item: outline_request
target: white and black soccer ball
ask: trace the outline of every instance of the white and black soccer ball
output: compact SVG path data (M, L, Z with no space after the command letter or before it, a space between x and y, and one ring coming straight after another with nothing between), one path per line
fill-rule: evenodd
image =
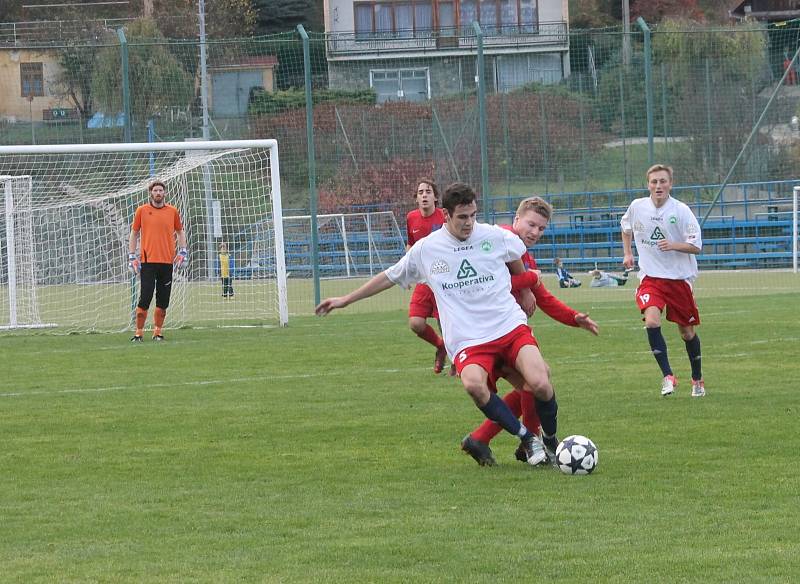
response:
M587 437L580 435L571 435L562 440L557 447L556 452L556 463L558 467L563 473L571 475L583 475L591 473L596 467L598 463L598 450L594 443Z

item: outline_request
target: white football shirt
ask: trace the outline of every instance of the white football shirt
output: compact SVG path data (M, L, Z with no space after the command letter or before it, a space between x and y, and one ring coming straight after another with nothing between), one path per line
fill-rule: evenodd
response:
M631 203L621 220L622 231L633 233L633 241L638 252L639 278L646 276L679 280L694 281L698 274L697 262L694 254L675 251L660 251L657 246L658 241L665 239L674 242L689 243L702 250L702 238L698 221L689 207L682 202L670 197L661 208L656 208L649 196L636 199Z
M435 296L447 352L452 359L462 349L495 340L510 332L518 326L527 323L527 317L511 294L511 277L506 263L520 259L527 249L517 234L496 226L476 222L472 234L464 242L452 235L446 227L432 233L412 246L403 258L384 272L392 282L405 288L420 282L427 282Z

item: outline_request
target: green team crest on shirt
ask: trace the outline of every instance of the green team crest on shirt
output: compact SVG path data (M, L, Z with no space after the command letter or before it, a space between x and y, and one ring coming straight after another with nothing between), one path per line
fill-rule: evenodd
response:
M492 244L489 240L485 240L480 243L480 247L483 252L490 252L492 249Z
M665 240L666 238L662 231L661 231L660 227L656 226L652 233L650 237L651 240L656 241L661 240Z
M468 261L469 260L464 259L461 264L458 271L457 276L458 280L469 278L476 277L477 273L475 269Z

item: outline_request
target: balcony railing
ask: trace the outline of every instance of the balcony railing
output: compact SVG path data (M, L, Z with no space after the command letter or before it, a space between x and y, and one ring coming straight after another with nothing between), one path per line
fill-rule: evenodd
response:
M477 45L477 39L471 27L422 31L399 31L387 33L361 33L357 32L331 33L327 36L327 55L332 58L383 53L400 53L446 51L453 52L474 50ZM540 46L551 47L555 50L567 50L569 43L567 22L549 22L543 23L520 25L483 26L484 48L488 51L501 48L516 48Z

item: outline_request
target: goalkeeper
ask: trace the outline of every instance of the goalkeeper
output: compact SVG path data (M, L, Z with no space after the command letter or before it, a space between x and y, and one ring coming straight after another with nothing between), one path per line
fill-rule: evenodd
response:
M188 262L187 240L178 210L173 206L165 203L165 184L157 179L148 186L149 202L136 209L129 239L129 266L134 275L140 275L140 295L135 315L136 325L135 335L131 338L131 342L143 342L143 331L154 292L156 297L156 307L154 316L153 341L163 341L162 329L170 299L173 269L185 266ZM175 253L176 236L179 252ZM137 256L137 244L141 253Z

